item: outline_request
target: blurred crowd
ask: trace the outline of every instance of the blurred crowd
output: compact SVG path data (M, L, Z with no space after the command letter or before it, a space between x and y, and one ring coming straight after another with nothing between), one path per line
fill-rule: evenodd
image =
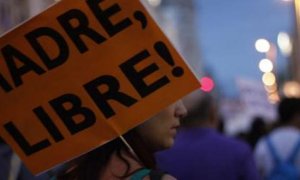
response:
M278 119L273 123L267 123L262 117L258 116L253 118L251 127L249 131L238 134L234 137L224 134L223 124L219 121L216 99L211 95L202 93L199 91L191 94L184 98L184 103L187 108L189 113L182 121L182 127L177 136L175 144L172 148L158 153L156 157L161 168L169 172L179 179L205 179L209 180L228 179L232 180L235 179L276 179L280 180L295 179L300 179L300 105L300 98L291 98L283 97L278 104L277 109Z

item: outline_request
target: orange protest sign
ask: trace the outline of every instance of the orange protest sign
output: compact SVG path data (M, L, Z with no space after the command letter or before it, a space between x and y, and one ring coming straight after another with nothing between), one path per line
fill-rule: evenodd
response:
M29 169L36 174L83 154L119 136L157 113L167 106L188 93L199 87L199 83L193 74L138 0L112 0L108 1L92 0L83 1L65 0L60 2L3 36L0 40L1 53L0 58L0 135L18 154Z

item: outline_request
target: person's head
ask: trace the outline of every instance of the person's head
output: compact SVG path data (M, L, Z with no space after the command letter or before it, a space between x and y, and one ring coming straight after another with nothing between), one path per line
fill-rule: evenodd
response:
M179 119L187 114L187 112L181 101L177 101L176 103L172 104L157 114L140 125L132 129L123 135L124 138L134 151L139 161L141 161L146 168L154 169L156 166L154 155L155 151L161 150L169 148L173 145L176 132L176 130L180 124ZM58 179L98 179L102 169L105 168L112 154L115 153L127 166L126 173L121 177L126 177L129 175L130 165L122 156L121 150L130 153L128 148L120 138L116 138L116 139L90 152L74 161L75 163L69 163L73 166L75 164L75 168L66 174L66 170L62 172Z
M188 115L184 118L182 120L182 125L185 127L196 126L200 126L217 127L218 119L217 109L217 105L215 100L213 96L209 94L201 92L202 91L198 90L186 96L183 100L183 102L188 111Z
M266 129L266 124L264 120L261 116L256 116L252 118L254 119L253 120L251 125L250 132L252 132L256 134L259 133L264 133Z
M4 140L0 137L0 145L3 144L5 144Z
M280 123L284 124L292 122L296 120L298 120L300 124L300 98L296 98L294 97L290 98L284 97L280 102L278 106L278 111L279 119Z
M137 132L141 137L141 138L147 142L147 148L153 152L164 149L169 148L173 145L175 136L178 128L180 124L180 118L181 118L187 114L187 110L186 109L181 101L179 101L169 106L165 109L136 128Z
M254 118L253 116L253 120L251 125L250 130L247 134L247 139L252 148L254 148L258 140L267 133L267 127L265 122L263 118L264 117L259 116L255 116Z

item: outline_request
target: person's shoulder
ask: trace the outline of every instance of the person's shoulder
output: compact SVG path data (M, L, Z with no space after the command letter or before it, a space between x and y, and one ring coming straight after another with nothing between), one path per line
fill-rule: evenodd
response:
M237 156L242 155L240 156L250 155L252 152L251 146L245 141L236 137L226 136L227 135L222 135L222 137L220 139L220 144L222 144L222 146L223 150L228 149L226 150L230 150L230 152L236 154Z
M232 147L242 148L246 148L246 149L250 148L250 145L246 142L243 140L233 136L229 136L221 134L220 133L220 138L219 136L220 141L221 141L228 146L230 147L234 146Z

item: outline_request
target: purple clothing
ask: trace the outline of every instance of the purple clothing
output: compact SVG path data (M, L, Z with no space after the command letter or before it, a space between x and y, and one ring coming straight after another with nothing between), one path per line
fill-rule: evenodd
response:
M156 156L158 165L162 170L166 171L180 180L224 180L222 179L231 180L236 180L240 179L247 180L255 180L260 179L254 161L253 155L249 145L242 141L224 136L213 129L207 128L192 128L188 129L183 129L178 132L174 146L170 149L157 153Z

